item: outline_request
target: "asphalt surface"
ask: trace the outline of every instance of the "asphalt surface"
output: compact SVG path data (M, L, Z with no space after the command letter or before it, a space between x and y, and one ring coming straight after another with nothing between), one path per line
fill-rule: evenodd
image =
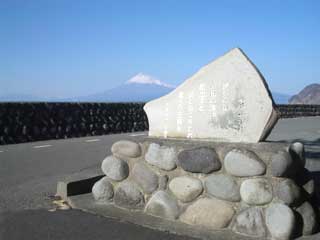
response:
M61 140L42 141L30 143L0 146L0 208L0 212L15 210L32 209L47 208L51 207L51 201L50 196L54 195L56 191L57 182L65 177L91 168L94 169L100 167L102 161L106 156L111 154L110 148L114 142L123 139L132 139L136 140L141 137L146 135L146 133L133 133L129 134L121 134Z
M157 231L146 228L136 225L90 214L75 210L50 212L46 210L24 210L3 215L6 223L2 224L6 227L2 229L2 239L33 240L45 240L49 239L60 240L79 240L83 239L90 240L135 240L133 239L146 240L154 239L161 240L192 240L193 238L183 236L179 236L165 232Z
M148 229L133 224L120 222L75 210L49 212L48 210L55 208L52 197L55 193L57 181L71 174L99 167L104 157L110 154L110 147L116 141L122 139L130 139L137 140L147 133L133 133L127 134L109 135L74 139L46 141L12 145L0 146L0 239L11 240L32 239L36 240L53 239L75 239L79 240L90 239L177 239L192 239L185 237L181 237L171 234ZM268 141L300 141L306 143L307 168L317 175L320 171L320 117L309 117L311 118L285 119L279 121L269 137Z
M267 140L271 141L290 142L294 142L296 141L303 142L305 146L307 163L306 161L306 168L316 174L320 173L320 117L303 117L305 118L283 119L279 120Z

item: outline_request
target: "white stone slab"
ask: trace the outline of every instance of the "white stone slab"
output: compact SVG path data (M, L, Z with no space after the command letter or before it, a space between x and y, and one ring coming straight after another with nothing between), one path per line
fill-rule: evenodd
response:
M274 108L274 103L265 81L263 77L241 49L235 48L219 58L205 66L170 93L167 95L149 102L145 105L144 109L147 114L149 123L149 136L169 138L212 139L217 141L240 142L257 142L265 139L278 119L278 115Z

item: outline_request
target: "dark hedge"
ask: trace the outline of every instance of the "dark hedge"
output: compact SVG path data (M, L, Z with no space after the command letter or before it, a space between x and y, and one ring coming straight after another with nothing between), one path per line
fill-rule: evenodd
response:
M294 118L298 117L315 116L320 116L320 105L297 105L291 104L289 105L279 105L277 106L280 113L281 118Z
M143 109L144 103L47 103L43 102L35 103L24 103L0 103L0 144L9 144L43 140L89 136L140 131L144 131L148 129L148 124L147 117ZM277 105L282 118L286 118L306 116L320 116L320 105Z
M9 144L52 139L56 139L78 137L127 132L142 131L148 129L148 123L146 115L143 109L144 103L0 103L0 144Z

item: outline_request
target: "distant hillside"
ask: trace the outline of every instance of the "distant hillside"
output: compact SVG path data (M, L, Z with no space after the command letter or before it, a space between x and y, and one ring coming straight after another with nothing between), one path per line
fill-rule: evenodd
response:
M320 84L312 84L307 86L304 89L296 95L292 96L289 101L290 104L320 104Z

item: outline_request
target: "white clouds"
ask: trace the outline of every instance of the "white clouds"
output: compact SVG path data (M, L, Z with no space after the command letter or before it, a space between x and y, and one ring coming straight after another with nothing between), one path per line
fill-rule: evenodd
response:
M169 88L175 88L175 86L165 83L149 75L143 74L144 73L139 73L130 79L125 83L129 84L131 83L148 84L153 84L166 87Z

